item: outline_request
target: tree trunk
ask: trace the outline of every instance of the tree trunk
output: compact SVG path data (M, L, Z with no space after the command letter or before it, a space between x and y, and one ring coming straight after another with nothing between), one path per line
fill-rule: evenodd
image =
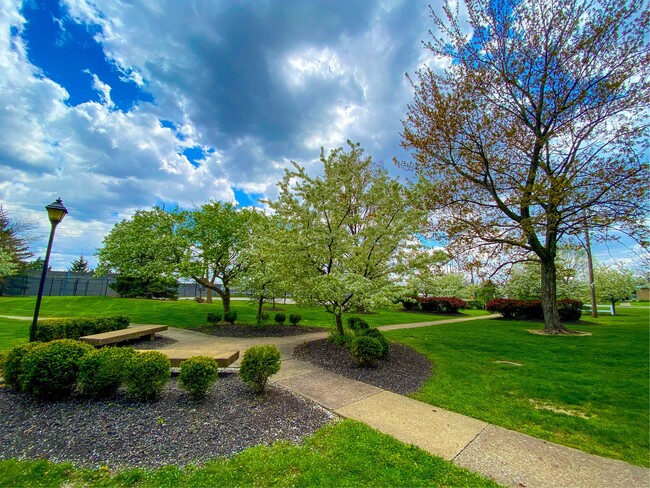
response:
M261 322L262 310L263 312L264 295L260 293L258 303L258 308L257 312L256 321L259 324Z
M206 303L210 304L213 303L213 296L212 289L208 288L207 287L206 294Z
M614 300L612 300L611 303L611 315L614 316L616 315L615 306L616 301Z
M547 334L559 334L569 332L560 322L557 306L556 285L556 276L557 272L554 259L542 260L541 265L541 294L544 323L544 329Z
M597 304L596 293L594 279L594 275L593 260L591 250L589 231L587 226L585 226L585 247L587 256L588 272L588 276L590 293L591 309L591 316L598 319Z
M335 313L335 318L337 331L340 336L344 335L344 331L343 327L342 316L340 313Z
M226 313L230 312L230 307L231 297L230 288L224 285L222 293L220 293L221 298L224 311L224 313Z

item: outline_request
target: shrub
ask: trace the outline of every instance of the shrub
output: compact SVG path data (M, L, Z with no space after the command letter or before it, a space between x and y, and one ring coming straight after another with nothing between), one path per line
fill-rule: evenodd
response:
M198 400L204 398L210 387L217 381L218 375L218 365L214 359L206 356L194 356L186 360L181 363L179 379L180 386L187 391L191 397Z
M377 338L362 335L356 337L351 344L351 352L360 367L372 367L376 366L378 357L381 357L383 349L381 344Z
M218 311L220 312L215 312L207 314L207 319L208 323L215 324L220 323L223 319L223 312Z
M498 298L490 301L486 303L486 310L495 313L500 313L505 319L513 318L518 310L517 305L518 300Z
M425 312L446 313L457 313L459 309L466 307L466 303L464 300L454 297L415 297L415 299L419 304L421 310Z
M44 344L40 342L33 342L19 345L10 350L5 360L3 375L5 383L12 388L19 391L22 389L22 362L25 355L30 351L35 348L43 346Z
M404 297L399 300L405 310L410 311L415 311L419 310L419 304L417 300L417 297L411 296L407 297Z
M302 319L301 315L292 313L292 314L289 315L289 321L292 326L297 326L297 325Z
M107 347L102 349L94 350L82 357L79 362L78 383L79 388L82 393L94 398L103 398L113 396L123 383L129 364L134 359L136 352L130 348Z
M485 307L485 301L477 299L473 299L475 300L465 300L466 304L464 308L467 309L483 310Z
M272 345L255 346L244 353L240 368L240 375L243 381L253 387L257 393L263 392L269 377L280 370L280 352L276 346Z
M149 351L136 354L129 363L126 371L124 380L128 391L134 397L144 401L148 401L155 400L163 390L170 378L170 363L168 358L163 354L157 351Z
M568 299L563 299L558 301L558 309L559 315L561 320L566 321L575 321L580 320L582 313L582 308L584 305L583 301Z
M118 275L115 282L109 285L111 288L123 298L128 298L169 299L176 300L178 297L178 289L179 283L175 278L169 277L157 277L149 278L126 276Z
M342 346L349 347L349 346L354 338L354 335L349 333L345 333L342 335L338 333L335 329L330 330L327 340L332 343L338 346Z
M285 313L279 312L280 313L276 313L274 317L275 322L280 325L283 325L287 318Z
M231 310L231 311L224 313L224 320L232 325L233 324L234 324L237 319L237 315L238 315L236 310Z
M4 369L7 358L9 351L3 351L1 352L0 353L0 376L4 376Z
M356 333L361 330L364 330L370 328L367 322L361 318L353 316L348 318L347 318L346 322L348 327L349 328Z
M129 318L125 316L111 316L109 317L75 318L53 319L39 321L37 325L36 336L36 341L47 342L59 339L78 339L83 336L123 329L129 326Z
M70 395L76 386L78 370L81 357L94 350L90 345L70 339L61 339L46 343L39 347L33 348L26 353L22 360L21 390L31 395L42 399L61 398Z
M380 331L376 328L370 328L359 331L358 335L363 336L370 337L374 338L378 340L382 347L382 352L379 358L386 358L390 351L390 343Z

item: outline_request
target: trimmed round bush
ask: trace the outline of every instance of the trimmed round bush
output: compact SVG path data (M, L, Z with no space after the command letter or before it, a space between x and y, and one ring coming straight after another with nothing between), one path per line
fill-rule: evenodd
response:
M122 384L130 361L134 358L136 353L133 349L129 348L108 347L92 351L81 358L79 363L78 382L78 387L82 393L94 398L106 398L114 395Z
M236 310L231 310L231 311L224 313L224 321L225 321L231 324L234 324L237 319L238 314Z
M300 314L295 314L293 313L289 315L289 321L292 326L297 326L297 325L301 320L302 318Z
M277 313L276 313L274 317L275 322L280 325L283 325L287 318L286 314L281 312Z
M337 346L342 346L349 347L351 343L354 338L354 335L348 332L341 335L334 329L330 331L327 340L331 343L335 344Z
M182 362L180 368L179 382L181 387L187 391L193 398L198 400L204 398L207 392L213 384L217 381L218 375L218 365L214 359L206 356L194 356Z
M30 343L22 344L11 349L7 355L4 366L3 375L5 383L13 389L19 391L22 389L22 362L25 355L31 350L44 345L42 342L32 342Z
M390 351L390 343L381 332L376 328L368 328L370 329L361 330L358 334L363 336L370 337L377 339L380 343L382 347L382 352L379 357L383 359L387 357Z
M80 359L85 355L94 350L92 346L82 342L70 339L61 339L46 343L39 347L34 347L26 353L22 360L21 391L41 399L52 399L61 398L71 395L76 385Z
M272 345L265 346L255 346L245 352L240 367L240 376L244 382L252 386L257 393L263 393L269 377L280 370L280 352L276 346Z
M355 332L355 333L369 328L369 324L363 319L359 317L354 316L347 318L347 325L351 330Z
M138 399L144 401L153 401L159 396L170 379L171 374L169 359L163 354L157 351L149 351L141 353L137 353L129 363L125 374L124 381L127 387L129 394Z
M378 358L382 356L383 349L379 340L373 337L372 337L362 335L355 338L352 343L350 351L360 367L372 367L376 366Z

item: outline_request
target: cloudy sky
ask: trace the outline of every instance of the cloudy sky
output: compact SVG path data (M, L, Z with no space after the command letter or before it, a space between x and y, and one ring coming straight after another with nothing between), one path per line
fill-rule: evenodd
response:
M426 0L206 0L202 1L152 0L38 0L26 1L0 0L0 203L10 215L30 218L38 224L42 238L33 244L36 255L43 255L49 224L43 207L60 196L71 213L58 228L52 262L54 269L65 269L80 253L90 258L114 223L131 215L134 210L162 203L187 207L213 199L252 205L261 197L275 197L277 183L291 159L317 172L320 146L330 149L344 145L347 138L357 142L396 175L392 157L409 158L399 145L401 122L413 94L404 73L412 73L428 59L421 43L432 26Z

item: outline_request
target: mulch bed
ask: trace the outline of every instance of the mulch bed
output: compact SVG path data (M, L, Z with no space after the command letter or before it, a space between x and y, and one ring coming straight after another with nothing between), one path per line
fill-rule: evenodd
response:
M327 332L327 328L303 326L296 326L271 324L261 327L244 324L227 324L212 325L194 329L193 330L214 336L225 337L253 338L256 337L283 337L300 335L321 332Z
M343 346L336 346L325 339L305 343L296 347L292 356L296 359L306 361L330 371L355 380L370 384L398 394L404 395L418 391L421 387L432 375L433 368L431 362L424 356L409 347L392 342L388 359L379 360L376 368L357 368L349 351Z
M182 466L192 463L200 463L212 458L232 455L252 446L283 440L297 442L332 420L335 416L310 401L303 399L276 385L269 385L266 395L258 396L234 374L222 374L204 401L195 403L179 386L173 377L158 401L151 403L135 402L122 393L109 400L95 401L79 397L53 402L39 402L5 387L0 389L0 459L13 458L31 459L46 458L54 462L71 462L77 466L118 468L135 467L153 468L171 464Z

